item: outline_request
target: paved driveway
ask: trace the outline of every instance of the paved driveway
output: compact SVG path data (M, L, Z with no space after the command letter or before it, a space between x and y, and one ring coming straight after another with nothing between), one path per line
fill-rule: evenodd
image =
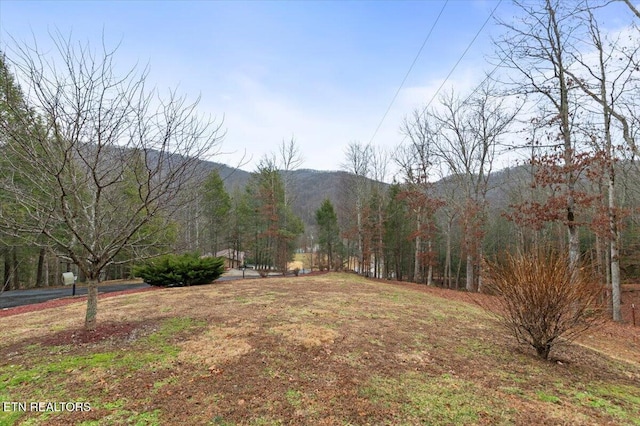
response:
M60 298L72 296L72 285L63 287L30 289L7 291L0 293L0 309L8 308L38 303ZM98 293L105 293L142 288L148 288L150 285L143 283L122 283L110 285L99 285ZM242 270L232 270L227 272L222 276L215 281L228 281L242 279ZM245 270L245 278L252 278L259 277L258 272L251 270ZM76 286L76 295L87 295L87 288Z
M0 293L0 309L39 303L54 299L72 296L72 286L66 286L67 287L45 288L7 291ZM149 284L139 283L123 283L111 285L101 285L98 290L99 293L104 293L149 287ZM87 295L87 288L76 286L76 295Z

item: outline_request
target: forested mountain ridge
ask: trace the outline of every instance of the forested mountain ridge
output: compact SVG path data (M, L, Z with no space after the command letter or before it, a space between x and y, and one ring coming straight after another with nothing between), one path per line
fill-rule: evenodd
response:
M325 199L329 199L334 205L340 205L341 198L345 196L346 179L352 175L344 171L323 171L304 168L282 173L287 175L291 183L292 199L292 208L294 213L301 218L307 230L315 225L314 213ZM208 171L217 170L224 183L225 190L229 193L239 190L244 191L252 173L220 163L208 161L203 161L203 169ZM385 187L389 184L379 183ZM367 179L371 183L375 182Z
M293 202L292 205L294 213L302 219L306 229L315 225L315 212L325 199L329 199L334 206L340 206L344 198L348 198L348 179L354 177L351 173L339 170L334 171L307 169L303 168L285 173L290 177ZM492 206L501 209L507 207L506 188L515 181L523 179L528 172L526 166L516 166L498 171L491 175L489 183L488 200ZM244 190L251 176L250 172L221 163L209 161L202 161L202 169L209 172L216 169L224 183L225 190L230 194L235 190ZM444 196L445 188L450 182L450 178L444 178L433 183L433 192ZM375 184L387 189L391 184L364 178L371 185Z

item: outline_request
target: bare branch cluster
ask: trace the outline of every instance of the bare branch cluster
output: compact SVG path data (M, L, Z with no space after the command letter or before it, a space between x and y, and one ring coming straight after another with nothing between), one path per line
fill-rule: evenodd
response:
M540 357L547 359L553 346L563 340L571 340L603 321L602 287L594 283L585 268L574 278L568 260L568 256L547 249L537 248L527 253L506 254L502 263L485 263L488 279L485 285L485 290L496 295L499 301L498 307L493 309L500 322L519 342L532 346Z
M93 51L89 45L75 44L68 38L58 35L53 37L55 48L46 54L36 46L16 45L11 62L23 90L26 109L34 114L13 115L23 120L17 125L1 120L3 165L0 175L0 190L9 202L0 206L0 227L5 233L18 237L45 235L48 245L74 261L90 281L96 281L100 272L121 251L127 249L132 259L168 240L172 215L185 200L183 191L203 176L197 165L200 160L215 152L222 136L221 123L197 114L198 101L191 102L171 90L166 97L146 88L147 70L138 73L135 68L119 74L114 50Z

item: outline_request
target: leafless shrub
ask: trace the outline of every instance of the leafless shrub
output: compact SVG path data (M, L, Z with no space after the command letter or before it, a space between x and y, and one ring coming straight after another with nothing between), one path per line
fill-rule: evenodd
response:
M590 276L587 268L580 269L576 275L571 273L568 256L548 249L537 249L525 253L507 254L501 262L485 263L488 278L485 290L497 296L498 303L491 310L498 318L500 323L520 342L532 346L541 358L547 359L552 348L560 339L570 341L593 326L603 321L603 306L600 299L602 289Z

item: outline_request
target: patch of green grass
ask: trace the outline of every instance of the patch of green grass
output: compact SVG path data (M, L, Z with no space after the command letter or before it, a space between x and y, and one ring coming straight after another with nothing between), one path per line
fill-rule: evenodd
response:
M381 340L374 338L370 338L372 339L368 339L368 342L372 345L378 346L379 347L383 347L385 346L383 342Z
M234 296L234 301L243 304L247 304L251 303L251 299L245 296L236 296L235 298Z
M68 327L68 326L61 324L54 324L56 325L52 325L49 327L49 331L55 333L55 332L59 332L67 329Z
M274 369L270 367L266 367L264 370L264 375L266 375L269 379L273 379L277 377L279 377L283 374L277 369Z
M542 391L537 391L536 394L537 397L540 401L545 402L556 403L554 404L560 403L560 398L554 395L551 395L546 393Z
M139 344L150 346L152 350L146 351L132 351L125 354L122 358L120 364L134 370L136 370L150 366L159 367L176 356L180 352L180 348L174 344L174 340L177 335L183 332L192 331L206 326L206 321L193 319L188 317L175 317L165 320L157 331L139 340Z
M294 407L297 408L301 406L302 402L302 394L300 391L293 389L288 389L286 392L285 397L288 403Z
M468 357L477 357L478 355L482 355L493 358L499 357L499 359L503 359L506 357L511 358L512 356L497 345L480 339L468 338L462 340L459 345L455 347L456 354Z
M499 390L505 393L522 397L526 396L525 395L525 393L521 388L512 386L501 386L503 387L499 387Z
M155 425L159 425L160 423L159 419L160 415L160 411L161 410L157 409L149 412L137 413L130 415L127 419L127 424L133 424L137 426Z
M519 374L515 374L511 372L507 372L499 371L498 376L502 378L505 382L509 383L518 384L523 384L527 383L528 380L521 375Z
M153 387L154 391L156 392L161 388L167 385L171 384L175 384L179 382L178 378L174 376L171 376L156 382L154 382Z
M5 426L10 426L16 424L17 421L25 414L19 411L6 411L2 410L1 412L0 410L0 425ZM7 400L2 400L5 401Z
M45 373L68 373L80 369L103 368L113 365L116 358L117 358L117 354L113 352L102 352L104 353L99 353L77 356L65 356L56 362L53 362L40 370Z
M607 384L602 384L597 386L593 386L593 391L599 395L605 395L613 399L636 407L640 407L640 387L635 386Z
M127 402L123 399L119 399L112 402L107 402L102 405L105 409L112 410L120 409L126 406Z
M423 373L407 373L397 378L373 377L366 386L360 389L360 394L376 404L385 407L399 405L403 414L402 423L414 424L418 423L427 424L470 424L477 423L481 418L485 421L490 418L492 424L508 424L513 423L512 412L498 398L488 394L486 390L480 388L472 382L446 375L435 377L429 376Z
M65 401L69 399L68 382L73 382L74 400L82 396L83 385L79 385L78 378L85 381L84 389L92 389L91 377L93 371L121 369L120 377L127 377L139 370L167 362L178 354L180 349L172 343L173 338L181 332L204 326L205 322L186 318L172 318L164 321L156 332L140 340L131 350L115 352L101 352L81 355L44 353L41 347L36 345L26 348L32 355L29 365L11 365L0 367L0 395L7 395L6 400L28 401L41 399ZM117 421L128 420L133 415L132 424L154 424L154 417L140 416L134 413L127 413L127 417L119 417ZM21 417L19 413L2 413L0 424L11 424L12 419ZM40 421L42 416L34 417ZM147 345L152 348L146 350Z
M167 319L163 322L158 330L142 340L154 345L166 345L170 339L171 339L177 334L181 332L206 326L206 321L193 319L188 317L176 317Z
M429 313L429 317L432 321L441 322L445 321L449 318L448 317L445 313L438 311L430 311Z
M405 293L401 293L396 291L397 292L384 292L380 293L381 298L392 301L398 303L400 303L406 300L407 295Z
M640 426L640 415L638 409L640 406L640 388L636 386L596 382L577 388L566 386L564 383L556 381L554 384L558 393L563 395L574 404L591 409L615 418L618 422L628 424Z
M158 409L153 411L140 413L128 410L120 409L110 414L97 421L86 421L79 424L79 426L98 426L118 424L122 424L138 426L153 426L160 425L160 410Z
M276 420L262 416L257 418L250 421L249 425L254 426L279 426L284 424L285 423L281 420Z
M578 391L573 394L573 398L581 405L604 413L620 421L635 425L640 425L640 415L638 409L640 406L640 390L637 386L606 384L599 384L590 386L586 389Z
M210 425L215 426L234 426L237 424L236 423L229 421L223 420L225 419L221 416L216 416L211 420Z
M381 311L373 312L368 312L364 311L359 314L359 316L369 319L373 319L375 320L382 319L397 320L399 317L396 315L386 312L379 312Z
M34 367L30 368L26 368L22 366L12 365L0 369L0 391L16 388L27 384L33 386L54 382L51 377L64 377L75 371L97 368L107 368L113 366L118 354L113 352L107 352L84 355L72 355L52 356L38 360L34 360ZM7 373L2 370L9 370Z
M160 368L164 367L180 352L180 348L174 345L163 344L165 345L158 345L154 351L146 351L128 352L123 355L122 356L115 365L116 366L127 369L129 371L134 371L152 368Z

